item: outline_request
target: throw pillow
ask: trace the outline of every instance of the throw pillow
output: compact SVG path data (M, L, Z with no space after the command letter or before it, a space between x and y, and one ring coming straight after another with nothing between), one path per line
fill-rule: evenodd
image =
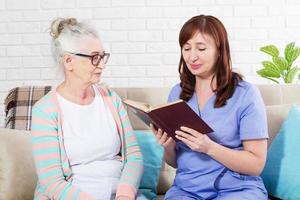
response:
M299 146L300 142L300 108L295 105L293 105L290 110L287 117L282 125L280 130L271 145L268 151L268 155L266 165L263 171L262 176L264 182L269 194L275 197L283 199L300 199L300 173L299 169L300 163L300 156L299 158L300 150Z
M141 180L139 189L147 198L148 199L156 199L157 193L157 185L159 180L161 164L162 164L163 153L163 149L156 141L156 139L153 133L149 130L134 130L135 134L141 149L144 159L144 172Z

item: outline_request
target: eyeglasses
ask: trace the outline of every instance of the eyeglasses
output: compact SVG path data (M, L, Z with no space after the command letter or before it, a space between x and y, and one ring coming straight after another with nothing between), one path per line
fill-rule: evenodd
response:
M100 63L102 59L105 65L107 63L110 56L110 53L98 54L93 55L89 55L78 53L68 52L68 53L78 56L90 58L92 65L96 67L100 64Z

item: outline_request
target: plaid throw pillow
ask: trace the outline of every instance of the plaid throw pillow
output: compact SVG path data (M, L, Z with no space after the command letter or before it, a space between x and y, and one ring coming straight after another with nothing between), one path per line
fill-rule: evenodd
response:
M6 98L4 103L5 105L5 111L6 115L5 120L5 128L24 130L30 130L31 126L31 115L32 107L37 101L51 90L51 86L25 86L21 87L17 87L10 90Z

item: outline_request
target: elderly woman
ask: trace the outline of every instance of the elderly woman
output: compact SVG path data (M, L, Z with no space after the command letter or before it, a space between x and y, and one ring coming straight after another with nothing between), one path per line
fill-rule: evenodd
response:
M71 199L94 200L119 199L117 200L145 199L141 194L137 195L138 188L143 170L143 159L126 112L119 96L110 89L95 86L100 80L104 67L108 60L110 54L105 52L98 35L94 29L85 23L80 23L74 18L63 19L58 17L51 25L52 47L54 57L64 72L65 80L35 104L32 115L32 135L33 151L38 177L37 187L35 193L35 199Z

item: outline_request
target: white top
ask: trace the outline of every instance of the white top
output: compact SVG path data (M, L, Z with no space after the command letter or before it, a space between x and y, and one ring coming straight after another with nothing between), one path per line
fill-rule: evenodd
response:
M114 198L116 190L122 171L122 163L119 155L121 144L120 139L114 119L110 110L105 104L97 88L93 86L95 97L92 103L88 105L79 105L67 100L57 93L58 101L62 110L63 118L62 128L63 132L65 150L73 172L73 180L72 184L96 198L103 200Z

